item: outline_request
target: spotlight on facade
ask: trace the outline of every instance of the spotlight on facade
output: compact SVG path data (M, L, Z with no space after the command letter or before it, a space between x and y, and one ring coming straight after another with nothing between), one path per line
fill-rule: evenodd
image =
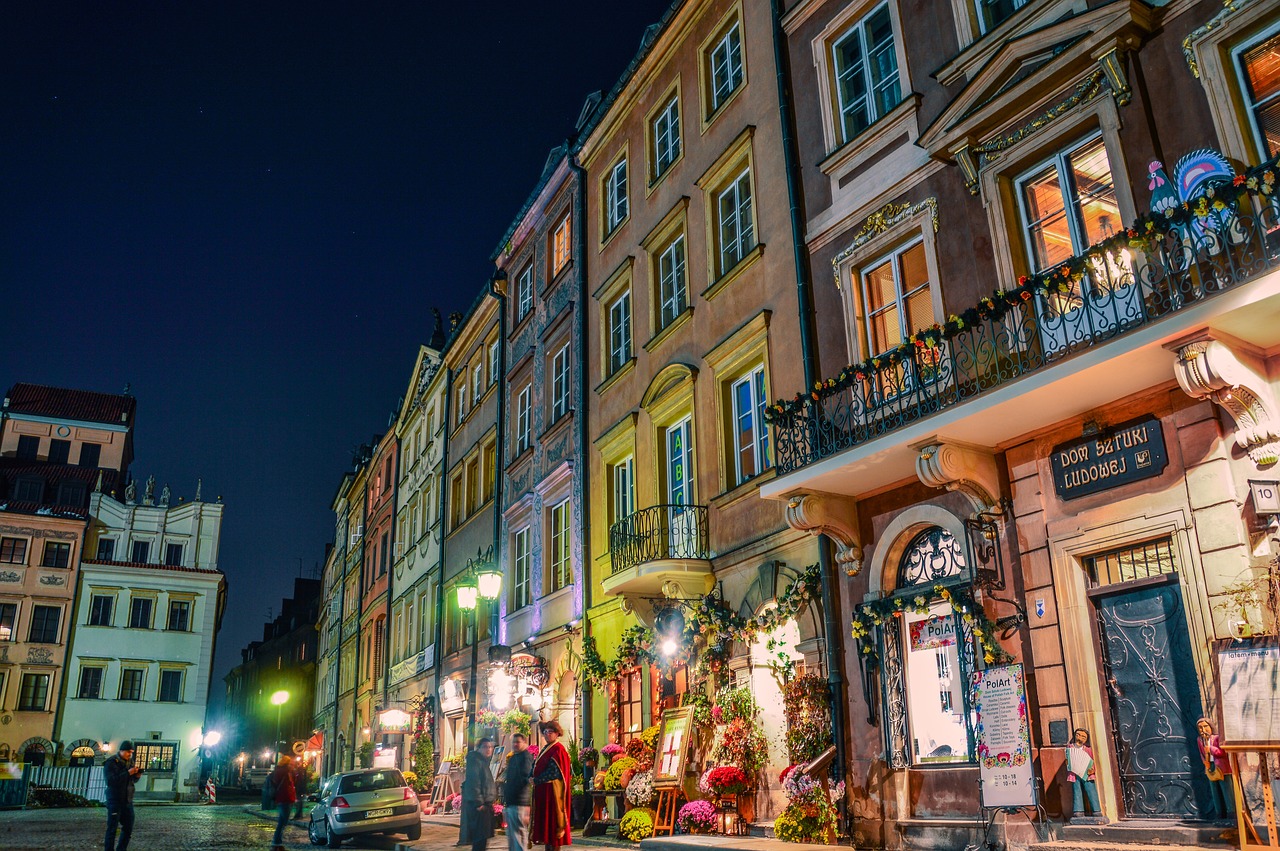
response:
M215 730L216 731L210 731L204 735L203 740L204 747L214 747L221 741L222 735L220 732Z

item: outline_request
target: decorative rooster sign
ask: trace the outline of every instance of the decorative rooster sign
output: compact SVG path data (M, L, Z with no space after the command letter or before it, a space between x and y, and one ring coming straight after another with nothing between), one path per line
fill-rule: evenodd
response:
M1160 160L1149 163L1149 188L1152 192L1151 207L1153 213L1164 215L1171 209L1186 204L1193 208L1211 181L1223 181L1230 183L1234 176L1234 170L1223 154L1211 149L1200 149L1185 155L1175 164L1173 181L1169 179ZM1195 216L1191 221L1189 234L1184 226L1177 228L1184 240L1192 239L1197 243L1207 239L1213 252L1219 248L1217 235L1218 231L1232 231L1236 223L1235 212L1229 209L1214 212L1210 209L1206 214Z

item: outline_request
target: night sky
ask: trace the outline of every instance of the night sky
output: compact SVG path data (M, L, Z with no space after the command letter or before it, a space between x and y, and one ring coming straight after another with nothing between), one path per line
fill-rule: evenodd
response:
M433 327L430 309L465 310L491 272L490 254L536 181L549 150L570 134L587 93L612 86L669 0L449 3L198 2L106 3L30 1L5 3L0 38L0 385L23 381L111 392L130 386L138 401L135 478L152 476L189 500L201 476L206 500L221 495L226 503L220 562L230 585L228 615L220 632L212 695L221 695L225 674L291 588L300 565L310 576L332 536L331 500L355 445L385 431L417 353Z

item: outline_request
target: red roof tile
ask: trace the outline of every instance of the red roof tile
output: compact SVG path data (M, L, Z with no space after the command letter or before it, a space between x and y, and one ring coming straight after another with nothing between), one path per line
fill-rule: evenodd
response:
M181 566L123 561L109 561L94 559L82 559L82 564L94 564L138 568L184 572L218 575L223 575L222 570Z
M19 383L12 386L6 395L6 404L8 411L56 418L121 425L133 425L137 400L131 396Z

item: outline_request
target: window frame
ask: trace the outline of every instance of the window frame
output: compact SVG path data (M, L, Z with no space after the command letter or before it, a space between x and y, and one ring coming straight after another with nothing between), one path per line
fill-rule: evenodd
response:
M153 629L154 623L156 597L149 595L131 595L129 610L128 629ZM145 603L146 617L146 626L137 625L136 613L140 608L134 604Z
M136 564L150 564L151 550L151 546L152 542L148 540L135 540L131 542L130 551L130 562ZM138 558L139 550L140 547L145 548L142 552L142 558Z
M1076 137L1070 137L1071 141L1056 146L1050 155L1041 157L1019 171L1011 180L1016 202L1016 213L1025 265L1029 271L1040 272L1053 268L1055 264L1038 270L1034 246L1031 240L1029 216L1024 189L1033 177L1051 167L1055 169L1065 203L1064 208L1069 224L1069 232L1073 242L1072 256L1078 256L1089 249L1088 236L1080 212L1081 198L1074 180L1070 180L1072 155L1095 143L1099 142L1111 175L1111 192L1116 201L1116 207L1120 209L1120 196L1117 190L1116 171L1102 131L1095 131ZM1123 229L1123 210L1119 210L1117 228ZM1072 197L1067 199L1065 193L1069 186Z
M0 564L26 565L30 546L30 539L26 537L4 536L0 538ZM18 545L21 545L21 552L17 553ZM4 554L7 548L8 554Z
M488 381L487 386L492 386L497 382L499 377L500 349L499 350L500 341L495 338L489 342L487 347L488 357Z
M683 110L681 106L681 93L680 80L678 75L671 87L657 101L658 105L647 117L646 125L649 166L649 189L654 188L682 160L684 152L683 135Z
M100 468L102 444L90 442L81 442L77 465L78 467L95 468Z
M743 11L741 2L737 2L726 13L699 47L699 73L703 107L702 120L704 131L735 99L738 93L745 89L749 81L749 74ZM719 94L715 82L716 53L735 34L738 45L738 82L730 89Z
M716 235L716 279L727 275L743 262L758 243L755 222L756 213L753 186L753 176L749 162L735 175L715 190L714 228ZM734 223L736 233L731 242L725 239L725 230L728 220ZM725 199L732 195L730 218L725 217ZM735 246L736 253L730 255L729 244ZM743 196L745 186L745 203Z
M657 326L659 331L673 325L689 308L688 242L686 233L682 230L674 235L658 252L658 264L656 268L658 304L657 315L658 319ZM670 262L670 277L666 272L668 254L672 254L673 258ZM671 281L671 293L667 292L668 276Z
M610 526L635 513L637 504L635 474L635 457L633 453L620 458L617 462L608 465L610 481Z
M183 566L185 559L186 547L184 543L180 542L166 542L165 547L165 566L178 567ZM176 550L176 560L173 559Z
M838 34L826 42L830 64L831 84L834 128L838 146L852 141L867 132L881 119L893 112L903 100L903 78L898 47L899 35L891 4L887 0L864 8L863 12L842 26ZM862 60L861 74L865 88L866 112L868 119L866 126L851 133L845 121L846 106L841 82L843 75L837 48L856 33ZM872 59L868 46L867 26L871 18L883 10L887 18L891 39L887 46L881 45L881 50L887 50L894 57L893 84L898 89L894 102L881 110L876 98L877 87L872 80Z
M533 603L532 571L532 554L531 527L527 525L515 531L512 536L512 574L513 578L511 596L512 611L518 611Z
M80 665L80 676L77 683L76 699L85 700L103 700L103 688L105 681L106 667L101 665ZM92 694L86 694L86 676L91 673L96 676L95 687Z
M555 593L573 585L574 581L571 548L572 524L572 509L570 497L566 497L550 507L547 513L548 519L548 532L547 541L548 555L547 564L549 579L550 593Z
M68 542L63 541L45 540L40 566L50 568L66 568L70 566L72 545Z
M625 367L634 355L633 325L631 289L629 286L622 289L605 308L608 319L608 366L607 377L615 374ZM626 316L620 317L615 314L621 306Z
M753 367L744 374L729 381L730 404L730 417L735 474L734 487L740 486L773 468L772 457L773 445L768 425L763 416L768 401L767 382L763 363ZM755 469L749 474L744 473L742 466L741 421L745 412L739 410L738 387L747 385L752 402L750 410L745 413L751 420L752 438L750 447Z
M184 599L170 599L166 619L165 631L184 632L191 632L194 610L193 601ZM174 627L174 613L176 607L183 607L183 624L179 627Z
M571 374L570 341L566 341L554 353L550 362L550 421L556 423L570 412L572 383Z
M517 275L516 296L517 313L516 318L517 325L532 312L534 295L535 283L533 279L534 267L533 261L528 261Z
M99 626L110 627L114 626L114 616L115 612L114 605L116 598L115 594L91 593L90 595L88 616L86 622L86 626ZM106 601L105 623L95 621L102 613L97 605L99 601Z
M58 438L51 438L49 442L49 446L47 459L49 463L68 465L69 463L72 441Z
M117 700L132 702L142 702L145 691L146 668L133 666L127 667L121 667ZM129 689L130 696L126 696L126 686L131 685L136 673L136 697L134 688Z
M0 601L0 630L8 629L8 635L0 635L0 642L17 640L16 636L20 611L20 603L16 601Z
M62 624L61 618L62 606L33 603L31 607L27 643L32 644L59 644ZM50 626L48 622L49 617L53 617L52 636L49 635ZM37 628L38 624L41 631L37 636Z
M604 217L602 230L605 242L624 225L629 218L629 173L627 148L618 155L604 173L602 184L602 212Z
M517 394L516 417L516 447L515 456L518 457L531 448L532 438L532 383L526 383Z
M161 703L173 703L180 704L184 702L185 682L185 672L177 668L161 668L158 676L156 702ZM166 677L176 676L177 680L176 696L166 698L165 691Z
M571 211L566 211L553 228L550 238L550 249L549 256L553 279L571 264L572 258L572 237L571 233L572 215Z
M23 712L47 712L52 675L46 672L38 672L24 671L21 675L18 701L16 705L16 711ZM38 693L43 697L38 703L27 700L28 692L27 684L29 679L34 683L42 680L43 682L39 689L31 688L32 698Z

